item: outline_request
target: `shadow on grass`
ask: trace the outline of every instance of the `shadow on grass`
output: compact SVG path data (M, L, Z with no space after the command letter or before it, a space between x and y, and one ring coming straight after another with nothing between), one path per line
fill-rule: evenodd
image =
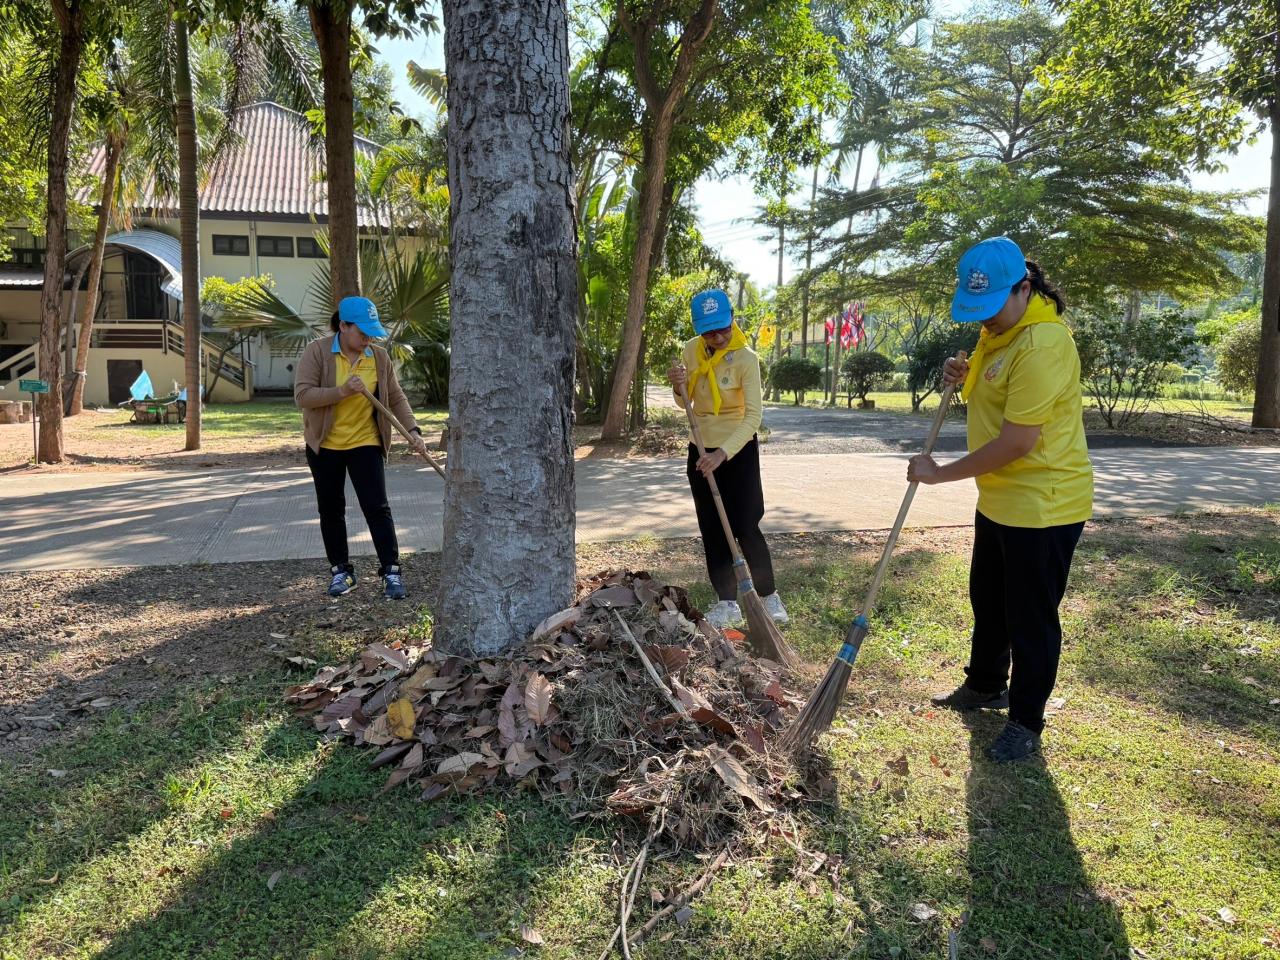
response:
M342 748L318 766L312 779L275 812L274 820L230 844L153 914L117 933L99 957L108 960L218 956L242 958L305 954L318 957L369 958L399 955L391 946L412 940L417 958L489 957L503 945L516 944L523 906L547 874L558 870L582 828L573 828L554 811L523 800L418 802L412 791L401 789L372 800L384 772L368 771L369 754ZM267 758L311 747L314 740L289 721L264 748Z
M1084 634L1067 642L1085 643L1090 623L1106 622L1109 643L1092 645L1073 662L1076 673L1086 683L1141 700L1188 719L1224 726L1280 745L1280 712L1269 702L1280 685L1280 657L1267 649L1265 634L1272 631L1280 608L1280 552L1275 537L1280 525L1266 517L1252 518L1255 522L1227 521L1210 516L1186 520L1199 529L1170 526L1135 539L1129 531L1089 539L1081 557L1089 570L1075 569L1068 597L1078 588L1084 593Z
M1119 908L1094 890L1076 846L1066 808L1051 772L1038 760L1009 767L987 761L981 750L995 738L1004 722L1003 715L978 712L963 715L970 734L970 770L966 782L968 832L969 922L962 932L963 957L1052 957L1058 960L1101 960L1130 957L1129 944Z

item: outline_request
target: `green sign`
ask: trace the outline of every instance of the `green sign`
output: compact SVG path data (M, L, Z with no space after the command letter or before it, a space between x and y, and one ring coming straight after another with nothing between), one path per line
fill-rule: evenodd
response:
M49 386L47 382L42 380L36 380L20 379L19 384L20 390L24 392L37 393L45 393L49 392Z

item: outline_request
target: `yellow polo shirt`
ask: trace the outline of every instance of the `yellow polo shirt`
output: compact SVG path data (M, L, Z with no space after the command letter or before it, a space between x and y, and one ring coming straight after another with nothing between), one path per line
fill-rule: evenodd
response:
M967 441L971 452L998 437L1004 422L1042 427L1034 447L1028 454L1000 469L975 478L979 492L978 511L995 522L1014 527L1043 528L1085 521L1092 515L1093 475L1083 428L1079 357L1072 336L1065 324L1050 322L1027 326L1007 345L983 358L983 366L968 400Z
M381 440L374 417L372 405L366 397L360 394L353 394L336 403L334 420L331 428L320 444L322 449L347 450L362 446L381 446ZM333 349L337 385L342 386L351 375L358 375L371 393L376 392L377 382L376 363L371 349L367 349L353 367L339 348L335 335Z
M757 356L748 346L725 355L715 369L721 400L720 413L715 413L710 386L705 377L699 378L692 395L694 412L705 449L723 449L729 459L737 454L758 431L762 421L762 393L760 364ZM685 343L681 358L687 370L694 370L707 352L702 336L698 336Z

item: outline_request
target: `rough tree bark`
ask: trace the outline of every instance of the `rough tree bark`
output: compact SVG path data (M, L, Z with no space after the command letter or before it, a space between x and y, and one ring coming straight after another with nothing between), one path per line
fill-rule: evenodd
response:
M660 84L653 69L650 46L652 42L669 43L665 34L658 31L660 20L656 14L636 21L627 7L628 0L617 0L616 9L617 21L633 42L636 82L645 104L641 167L643 171L637 209L637 227L622 340L615 363L609 400L602 427L603 439L616 439L624 433L627 399L638 367L653 252L666 175L667 160L676 111L683 96L699 51L713 29L719 0L703 0L683 29L677 44L679 53L667 84Z
M449 560L442 573L435 640L443 649L480 655L500 651L522 640L540 620L571 602L575 571L575 497L572 425L577 287L576 240L569 130L567 10L565 0L445 0L443 5L448 96L448 177L451 211L451 332L450 423L443 551Z
M99 213L90 257L88 287L81 310L71 397L68 412L73 416L83 412L83 397L94 316L96 312L105 248L105 239L109 225L120 161L124 150L124 135L110 134L105 145L105 163Z
M1268 205L1261 316L1261 338L1252 424L1256 427L1280 428L1280 37L1276 38L1276 58L1273 65L1273 92L1269 112L1269 123L1272 141L1270 191Z
M84 13L80 0L51 0L60 36L60 46L50 103L50 122L47 159L46 254L40 304L39 372L50 388L39 400L39 461L49 463L60 462L63 456L63 417L61 340L62 328L60 315L63 303L66 245L68 149L78 67L84 44Z
M351 54L352 7L349 0L310 3L309 12L312 29L320 51L325 120L325 148L331 287L335 303L344 297L360 295L359 260L354 138L353 91L350 62Z
M178 152L178 187L183 327L185 383L187 393L185 450L201 449L202 409L201 397L202 341L200 297L198 168L197 140L189 50L189 9L184 6L176 10L175 49L175 121Z

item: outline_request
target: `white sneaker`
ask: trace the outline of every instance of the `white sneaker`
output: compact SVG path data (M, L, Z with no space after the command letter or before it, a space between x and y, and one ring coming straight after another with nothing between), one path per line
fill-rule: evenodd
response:
M775 623L782 624L789 623L790 617L782 602L779 594L775 592L761 599L767 612Z
M744 621L739 604L735 601L720 600L706 614L707 621L719 629L738 626Z

